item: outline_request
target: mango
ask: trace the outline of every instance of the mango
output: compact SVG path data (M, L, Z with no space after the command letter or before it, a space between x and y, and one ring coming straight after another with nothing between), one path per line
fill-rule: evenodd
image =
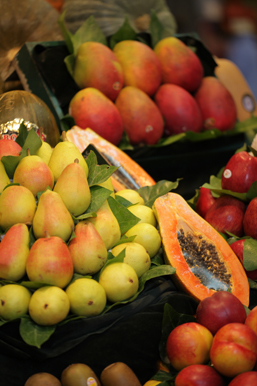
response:
M116 105L100 91L97 88L89 87L77 92L71 100L69 106L69 114L74 118L76 125L83 129L89 128L96 132L99 135L113 144L118 145L122 137L123 131L123 125L121 117Z
M184 43L179 39L173 36L167 37L161 40L155 45L154 50L161 63L162 73L162 83L170 83L178 85L193 93L199 86L204 75L204 70L201 62L197 55Z
M185 89L177 85L173 84L162 84L155 95L154 99L161 112L165 122L165 132L167 136L182 133L187 131L200 132L202 129L202 116L201 111L196 101L192 95Z
M88 87L93 87L98 89L102 92L109 98L114 101L123 86L123 72L121 66L112 50L108 47L101 43L90 41L81 44L79 47L76 55L73 73L73 77L78 86L82 89Z
M223 131L232 130L237 120L237 110L235 102L231 94L221 81L214 76L207 76L202 79L202 81L200 85L194 96L198 104L202 114L203 120L203 129L210 130L215 128L223 132Z
M146 93L151 96L156 92L161 83L161 79L162 75L161 70L161 64L153 49L141 42L133 40L124 40L119 42L114 46L113 51L121 64L124 76L124 86L132 86L137 87Z
M131 143L134 144L140 144L140 143L153 145L157 143L163 134L164 128L164 122L160 110L154 102L145 92L134 86L127 86L122 89L115 102L115 104L119 111L123 122L123 129L127 134Z

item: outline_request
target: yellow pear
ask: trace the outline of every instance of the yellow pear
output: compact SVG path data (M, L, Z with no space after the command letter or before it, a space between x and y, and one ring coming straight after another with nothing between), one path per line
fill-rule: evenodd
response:
M34 235L36 239L41 238L46 236L46 232L51 236L57 236L66 241L68 240L74 228L74 223L72 217L70 213L66 207L59 194L48 189L41 195L38 202L38 206L32 223Z
M146 250L151 258L155 256L159 250L161 246L161 237L158 231L153 225L146 223L138 223L127 231L125 234L127 237L136 236L134 240L133 241L142 245Z
M49 161L53 151L53 149L49 143L45 141L42 141L42 145L41 146L36 153L37 157L38 155L48 166Z
M98 185L103 187L111 191L113 192L110 194L114 199L115 197L114 189L111 178L109 177L107 180L102 183L98 184Z
M70 309L73 314L83 316L95 316L101 314L105 307L107 300L105 291L103 287L95 280L91 278L79 278L73 282L66 288L66 292L69 298L70 302Z
M133 214L140 219L139 223L143 222L144 223L148 223L154 226L155 228L157 225L157 221L153 211L152 208L149 207L145 205L139 204L135 205L133 205L128 207L127 209Z
M82 166L78 163L78 159L75 159L74 162L66 166L64 170L63 170L54 187L54 191L58 193L61 197L65 205L72 215L77 216L85 212L89 205L91 200L91 195L85 171Z
M49 326L54 325L60 322L65 319L68 314L70 310L70 304L68 296L64 290L59 287L55 286L43 286L35 291L32 295L29 304L29 308L28 312L33 321L38 324L44 326Z
M116 218L111 210L107 200L106 199L96 213L98 216L86 219L88 220L83 221L86 223L90 222L93 224L103 240L107 249L108 250L114 246L121 238L121 233L119 224Z
M64 131L62 135L63 140L57 144L54 148L48 164L54 175L54 179L56 182L64 169L68 164L73 163L76 158L79 160L79 164L82 166L85 171L87 178L89 172L87 163L85 159L81 153L76 145L68 140Z
M12 320L21 316L27 314L28 310L29 303L31 296L31 292L26 288L21 285L17 284L8 284L0 287L0 316L6 320Z
M115 193L116 196L120 196L131 202L133 204L140 204L144 205L144 199L140 196L138 192L132 189L123 189Z
M11 183L9 178L7 174L4 166L2 162L0 160L0 194L6 186Z
M16 281L20 280L25 275L26 271L26 263L29 253L29 231L27 225L21 223L17 223L12 226L5 234L0 244L0 277L7 280Z
M22 223L30 225L34 217L35 212L36 208L36 202L35 198L33 194L30 190L25 187L17 185L9 185L3 191L0 196L0 226L3 231L5 231L13 225L17 223Z

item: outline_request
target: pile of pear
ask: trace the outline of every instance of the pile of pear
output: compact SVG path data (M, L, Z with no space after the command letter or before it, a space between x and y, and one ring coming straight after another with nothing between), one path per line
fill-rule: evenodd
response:
M90 317L102 314L108 305L126 300L134 296L138 291L140 277L150 269L152 259L161 248L161 240L154 214L151 208L145 205L144 200L137 191L128 189L114 192L110 177L100 185L110 190L110 194L115 200L118 195L123 197L131 203L127 209L138 218L138 222L122 236L119 223L106 199L96 212L94 217L84 216L91 202L91 190L88 182L89 168L87 162L75 144L65 139L52 148L44 142L36 154L31 155L28 148L26 156L20 160L10 180L1 161L0 218L0 226L2 233L0 245L0 316L3 320L10 321L28 314L35 324L43 326L55 325L71 315ZM122 260L108 264L109 256L114 257L121 253L125 254Z

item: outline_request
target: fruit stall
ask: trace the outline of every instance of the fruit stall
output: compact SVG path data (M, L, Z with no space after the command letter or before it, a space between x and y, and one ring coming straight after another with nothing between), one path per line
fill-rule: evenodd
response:
M229 61L213 57L195 34L178 34L168 31L152 11L149 33L137 33L126 18L114 34L106 36L91 15L73 35L65 26L65 12L58 18L64 40L25 43L13 59L13 76L20 80L24 89L7 91L0 96L0 386L83 386L155 386L251 386L257 384L257 213L257 106L251 91L239 69Z

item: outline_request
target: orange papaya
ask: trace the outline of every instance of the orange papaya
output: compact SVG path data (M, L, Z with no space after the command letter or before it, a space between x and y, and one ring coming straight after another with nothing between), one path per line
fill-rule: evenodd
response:
M136 190L144 186L153 186L156 182L143 168L124 152L119 148L103 138L89 128L85 129L82 129L77 126L75 126L66 132L67 139L77 146L82 153L88 145L92 144L107 161L111 165L119 167L117 171L111 176L112 183L115 191L117 191L128 188Z
M216 291L223 290L230 290L245 306L249 306L249 283L243 267L241 263L225 239L212 226L193 210L183 197L176 193L168 193L156 199L153 206L153 210L156 216L161 237L165 261L176 269L176 272L172 275L172 279L179 289L189 294L198 301L210 296Z

